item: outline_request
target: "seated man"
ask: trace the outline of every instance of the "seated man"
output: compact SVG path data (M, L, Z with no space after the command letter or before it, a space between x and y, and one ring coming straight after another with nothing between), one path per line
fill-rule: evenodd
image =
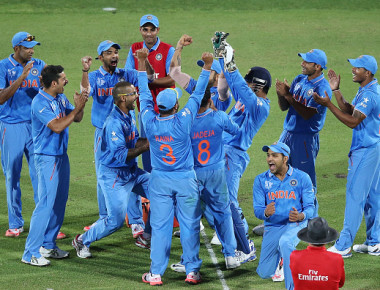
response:
M345 280L345 274L343 258L339 254L330 252L326 250L325 245L326 244L336 240L339 235L335 229L328 227L328 222L323 218L317 217L309 221L308 226L299 231L297 235L299 239L310 244L305 250L293 251L290 257L290 267L294 283L295 289L337 289L343 287Z
M290 150L286 144L278 142L271 145L262 147L262 151L267 152L267 161L269 170L257 176L255 179L253 187L253 196L254 212L256 217L264 221L264 232L261 250L259 264L257 268L257 272L261 278L269 278L274 275L281 256L283 259L283 264L285 280L285 285L287 289L293 289L294 287L289 265L290 255L295 248L299 241L297 234L299 230L307 226L308 219L312 217L315 208L314 203L315 196L312 183L310 177L304 172L288 165Z

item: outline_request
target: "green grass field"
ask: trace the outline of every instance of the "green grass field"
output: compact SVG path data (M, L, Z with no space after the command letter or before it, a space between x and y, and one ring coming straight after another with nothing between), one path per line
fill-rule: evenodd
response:
M81 57L88 54L95 57L98 44L105 39L110 39L121 44L120 67L124 66L130 44L141 39L138 29L140 16L149 13L155 14L160 20L160 38L174 46L183 32L193 36L194 43L182 52L182 70L196 78L199 72L196 62L204 51L212 51L210 39L216 30L222 30L230 33L228 40L235 50L238 67L243 74L251 67L257 65L266 67L271 72L273 80L286 78L290 82L301 70L298 52L306 52L313 48L323 49L329 58L327 66L342 75L341 90L344 96L351 101L359 87L352 82L351 65L345 60L364 54L373 55L380 62L380 38L379 1L358 0L318 1L246 1L242 0L228 1L127 0L101 1L14 0L0 3L0 20L1 36L0 59L6 58L12 52L11 39L17 31L27 31L35 35L41 46L35 48L35 57L43 59L46 63L63 65L69 82L64 93L71 99L75 90L79 90L81 75ZM94 259L80 260L71 246L71 240L85 226L97 220L96 182L92 151L94 130L90 122L91 104L89 100L85 110L85 117L81 123L70 126L69 156L71 161L71 184L65 219L62 229L68 235L67 239L58 242L59 247L70 252L70 258L62 261L53 260L51 266L46 268L31 267L20 262L24 248L27 232L14 239L3 237L8 225L4 178L0 178L0 289L77 289L81 288L104 289L140 289L148 287L141 282L141 275L148 270L150 265L149 252L135 246L129 229L125 228L91 246ZM320 206L320 215L326 218L331 226L340 231L343 224L345 201L345 178L339 178L347 173L347 156L351 141L351 130L339 122L328 112L325 126L320 135L320 150L317 161L318 195ZM281 132L285 113L279 110L275 88L269 91L272 106L268 119L255 137L249 152L251 161L241 181L239 193L240 202L251 228L261 223L254 216L252 204L252 185L255 176L266 170L265 153L261 151L262 146L277 140ZM380 267L379 258L367 255L354 254L352 258L345 260L346 278L345 289L380 289ZM242 265L238 270L223 272L229 289L284 289L284 284L260 279L256 273L257 261ZM202 272L204 283L195 287L199 289L223 289L201 237ZM33 195L27 168L24 163L21 181L23 196L25 227L28 231L31 214L34 208ZM174 289L186 287L183 274L176 273L168 269L163 277L164 287ZM182 250L178 239L173 238L172 251L169 263L178 262ZM224 271L224 260L219 247L213 247L220 266ZM365 228L363 223L354 243L362 243L365 239ZM103 12L102 7L118 7L117 13ZM252 236L259 253L262 238ZM211 239L213 233L207 226L206 232ZM91 69L97 69L100 63L95 62ZM307 245L301 242L298 248L303 248Z

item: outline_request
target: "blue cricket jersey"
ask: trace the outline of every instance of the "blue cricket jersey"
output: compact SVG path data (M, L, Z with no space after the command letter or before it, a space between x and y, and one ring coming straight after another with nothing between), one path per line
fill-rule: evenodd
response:
M128 149L134 148L139 136L138 129L137 131L135 116L133 111L131 111L127 114L123 113L115 104L110 114L106 120L101 134L100 159L100 163L106 167L128 169L137 166L137 162L136 158L127 160Z
M113 98L112 94L113 88L117 83L121 81L125 81L129 82L135 86L138 84L137 79L137 71L133 69L122 69L116 68L114 73L112 75L104 70L102 66L97 70L89 73L89 81L91 88L90 94L93 98L91 117L92 125L100 129L102 128L106 119L110 113L113 108Z
M59 119L65 117L76 108L70 103L64 94L58 94L55 98L42 90L40 90L33 100L31 107L32 134L34 146L34 153L38 154L56 156L66 154L67 151L69 128L65 128L61 133L57 134L47 127L48 124L55 119Z
M305 215L305 220L313 217L314 209L314 202L315 196L312 183L309 175L304 172L289 165L289 168L285 177L282 181L273 174L269 170L257 176L254 181L253 190L253 204L255 216L259 219L264 220L264 225L280 225L289 223L289 213L294 206L298 212L303 212ZM275 201L275 213L267 219L264 214L266 206Z
M288 112L284 121L284 130L295 133L318 133L323 128L326 117L326 107L316 103L312 95L315 91L320 97L325 97L325 90L331 100L332 92L328 82L324 77L323 72L321 75L309 81L307 75L299 74L293 81L290 88L290 92L296 101L308 107L315 108L318 112L308 120L303 119L292 106L289 107Z
M33 99L39 91L40 85L39 77L43 68L46 65L44 61L38 59L32 58L31 61L34 61L33 65L27 77L12 97L7 100L4 104L0 106L0 120L1 120L7 123L18 123L32 120L31 119L31 104ZM19 78L23 71L24 67L13 58L13 53L9 57L0 61L0 89L4 89L10 86Z
M246 82L239 72L239 69L231 73L223 70L225 77L233 95L237 100L235 105L228 114L231 118L240 128L239 132L235 135L232 135L226 132L223 133L223 141L225 145L228 145L246 152L250 146L255 135L268 117L270 108L270 101L267 99L257 97L255 93L249 88ZM224 59L219 59L222 68L224 68Z
M188 171L194 169L194 161L190 135L193 122L196 116L208 82L210 71L202 70L197 86L184 108L177 113L166 117L160 117L154 110L154 104L148 87L146 72L139 72L140 105L142 117L142 121L150 144L151 158L152 168L164 171Z
M380 87L378 83L377 78L363 87L360 87L355 97L352 102L354 109L359 111L365 115L366 117L358 126L353 129L352 143L351 146L350 151L356 150L361 148L365 148L380 142Z
M196 116L191 132L191 138L194 157L194 164L196 168L207 167L221 163L224 165L225 159L225 155L222 137L222 133L225 131L232 135L236 135L239 129L238 125L229 118L225 112L221 111L216 111L209 109L204 112Z
M232 99L232 94L229 90L229 97L224 101L219 100L219 94L217 88L218 87L211 87L210 90L211 95L211 99L213 100L214 105L218 110L222 111L226 111L229 107L231 103ZM191 78L187 87L187 88L184 90L190 94L192 94L193 91L196 86L197 82L198 81L192 78Z

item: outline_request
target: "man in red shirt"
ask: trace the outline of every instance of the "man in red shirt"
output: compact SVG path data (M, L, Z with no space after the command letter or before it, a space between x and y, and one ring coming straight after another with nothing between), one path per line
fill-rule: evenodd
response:
M175 51L174 47L161 41L158 36L160 30L158 17L150 14L143 16L140 20L140 31L143 41L134 43L131 45L125 66L126 69L138 69L138 62L136 56L136 51L144 47L149 50L148 61L147 65L149 65L154 69L155 73L154 80L148 84L153 98L155 111L158 113L158 108L156 102L156 97L159 92L167 88L175 88L175 81L169 76L169 72L171 60ZM129 199L127 213L129 222L132 226L132 230L134 237L137 237L139 233L143 233L144 221L143 223L140 196L131 195ZM142 153L142 161L144 170L151 173L150 151ZM139 115L140 137L145 137L145 132ZM140 110L139 101L138 99L137 102L138 110ZM141 241L141 235L139 239Z
M290 257L290 267L294 283L294 290L307 289L337 289L343 287L345 280L345 272L343 259L341 255L326 251L325 244L335 241L339 235L335 229L329 227L327 221L323 218L317 217L309 221L308 226L299 231L297 235L299 239L310 244L305 250L299 250L293 251Z

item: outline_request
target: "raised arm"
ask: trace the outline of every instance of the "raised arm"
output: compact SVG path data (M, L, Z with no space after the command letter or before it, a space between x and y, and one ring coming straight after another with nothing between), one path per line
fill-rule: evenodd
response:
M85 90L89 92L90 92L91 89L88 75L92 62L92 57L90 56L86 56L81 58L82 66L83 66L82 71L82 77L80 87L81 91Z
M6 101L12 97L19 88L23 82L27 77L30 72L31 68L32 69L34 61L32 61L25 65L25 66L22 73L19 78L8 87L4 89L0 90L0 105L3 105Z
M340 84L340 75L337 75L334 70L330 69L328 72L329 83L330 87L333 92L336 99L339 107L342 111L351 115L352 115L355 107L345 100L339 88Z
M192 37L185 34L183 35L182 35L178 42L173 56L171 61L170 66L169 74L172 79L179 84L182 88L186 89L188 87L191 77L187 74L182 72L181 69L181 53L184 46L189 46L192 42Z

